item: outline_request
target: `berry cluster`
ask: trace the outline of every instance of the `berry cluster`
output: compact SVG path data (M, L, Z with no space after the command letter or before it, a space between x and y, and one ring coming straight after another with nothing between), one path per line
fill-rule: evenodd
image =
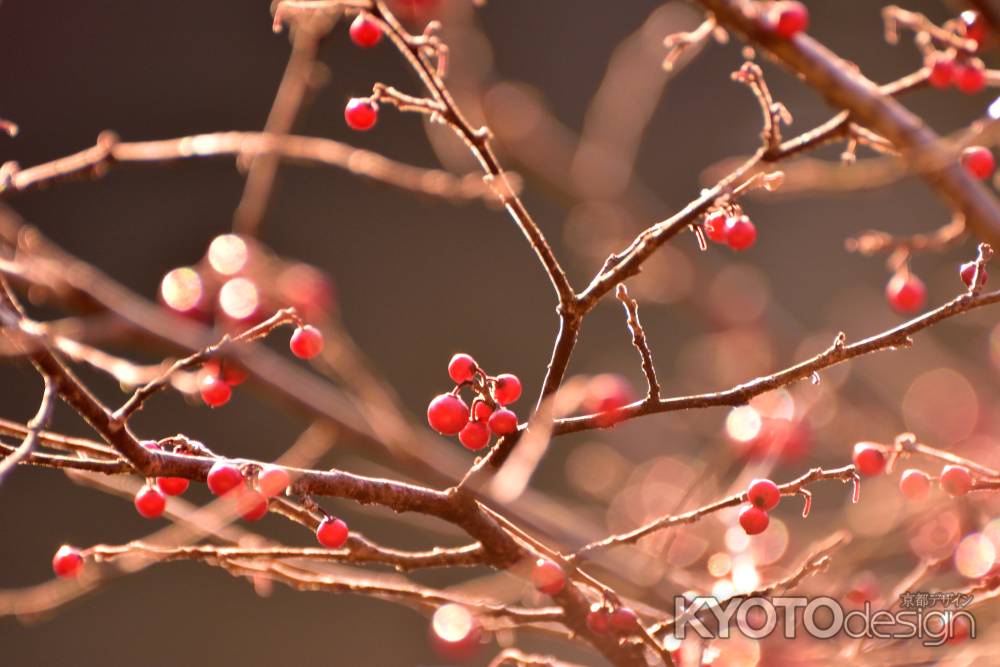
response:
M969 469L960 465L945 465L942 470L937 480L942 490L952 497L958 497L966 494L974 487L974 479ZM933 480L927 473L917 469L906 469L900 477L899 487L902 494L911 501L919 501L925 499L929 494Z
M518 424L516 414L506 407L518 400L522 392L521 382L515 375L507 373L494 377L486 374L469 354L459 353L453 356L448 365L448 374L456 384L451 392L441 394L432 399L427 410L428 423L436 431L444 435L458 435L460 442L470 450L480 450L487 446L492 433L502 437L516 431ZM471 409L460 396L460 391L467 387L475 393Z
M639 618L634 610L626 606L619 606L611 608L599 602L592 604L587 616L586 621L588 628L596 634L603 635L613 634L620 637L625 637L636 634L640 628Z
M748 503L739 513L739 522L744 531L749 535L756 535L765 531L769 524L769 512L777 506L781 497L780 490L774 482L768 479L753 479L746 494Z
M708 239L714 242L727 245L734 250L739 251L745 250L753 246L756 241L757 234L755 226L746 214L745 215L737 204L729 207L717 209L707 215L703 224L703 230Z
M368 98L352 98L347 101L344 113L345 123L352 129L358 131L366 131L371 129L377 124L379 106L375 100ZM375 46L381 41L383 35L381 26L375 19L365 12L361 12L350 25L349 33L352 41L359 47L368 48Z
M927 301L927 287L921 279L910 271L908 267L902 267L888 282L885 290L887 301L893 309L902 314L910 314L920 311L925 305ZM964 285L972 290L976 272L977 262L970 261L961 264L958 271L960 279ZM980 266L980 288L987 283L988 275L985 266Z
M761 17L766 28L784 39L791 39L808 28L809 22L809 13L807 7L802 3L795 0L783 0L770 4Z
M930 69L928 81L931 85L939 89L946 89L952 85L965 94L974 94L983 89L986 83L984 66L981 60L964 54L960 54L953 50L945 52L936 52L928 56L926 64ZM979 46L983 43L987 34L986 20L978 11L970 10L961 13L958 28L961 37L975 41Z

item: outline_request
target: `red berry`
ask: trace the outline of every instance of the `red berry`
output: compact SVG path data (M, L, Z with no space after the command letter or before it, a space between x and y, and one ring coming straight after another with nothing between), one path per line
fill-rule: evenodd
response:
M306 325L296 329L290 339L289 347L292 353L297 357L303 359L311 359L315 357L323 350L324 344L324 339L322 333L316 328L310 325Z
M258 491L244 488L238 495L236 499L237 508L243 519L247 521L257 521L267 514L268 510L268 502L266 497Z
M484 423L477 421L469 421L459 434L459 439L462 445L471 450L476 451L481 449L488 444L490 437L490 431Z
M853 463L858 473L865 476L876 476L882 474L885 470L887 461L883 449L870 443L862 442L855 444L853 452Z
M232 360L224 359L210 359L204 363L204 368L209 374L222 379L227 384L231 386L237 386L245 382L249 375L248 371Z
M610 628L616 633L622 635L628 635L637 632L639 628L639 618L635 611L628 607L620 606L610 613L608 621Z
M171 496L175 496L183 494L189 488L189 480L177 477L159 477L156 481L157 487L165 494Z
M68 545L62 545L55 553L52 560L52 567L55 574L61 578L74 578L79 575L84 563L82 553L77 549Z
M928 475L921 470L913 469L909 469L904 471L900 479L899 487L902 494L909 500L918 501L926 498L930 489L930 479Z
M427 417L429 425L438 432L444 435L456 435L463 429L468 422L469 416L469 408L462 399L451 394L442 394L435 397L428 406Z
M225 404L230 400L232 393L230 386L223 381L212 375L207 375L201 380L200 394L205 404L213 408L220 407Z
M475 402L473 408L473 417L475 421L486 423L490 416L494 411L492 407L484 401L480 400Z
M982 44L986 35L987 25L985 19L978 11L972 10L966 10L961 13L960 17L964 27L966 38L976 41L980 45Z
M995 167L995 160L993 154L988 148L981 146L969 146L962 151L960 159L961 163L972 176L979 180L987 180L992 174Z
M976 267L976 262L970 261L971 262L963 263L960 267L960 278L965 285L970 288L973 286L973 281L975 277ZM980 269L980 276L982 284L986 283L988 279L988 275L985 266Z
M360 13L352 23L349 30L349 34L352 40L357 46L365 48L373 47L379 43L382 37L382 33L381 29L377 23L364 13Z
M519 378L512 374L507 373L497 376L494 388L494 395L498 403L502 405L508 405L517 401L521 395L522 391L522 386Z
M588 383L586 396L583 402L584 409L597 415L597 424L602 427L608 427L618 422L625 416L618 411L629 404L635 399L631 386L625 378L619 375L607 373L594 376Z
M602 635L607 634L610 630L610 615L607 609L600 603L594 603L587 615L586 622L589 629L596 634Z
M747 493L749 502L754 506L766 511L769 511L778 505L781 495L777 485L772 481L768 479L756 479L751 482Z
M973 94L978 92L984 88L985 84L985 74L982 68L978 64L968 63L957 63L955 67L954 80L955 86L962 92L968 94Z
M505 408L501 408L493 413L488 420L489 429L494 433L501 436L507 435L517 430L517 418L515 413Z
M945 89L952 85L955 79L956 69L955 63L953 59L941 54L935 54L930 61L929 83L934 87L940 89Z
M926 287L921 279L911 273L898 273L891 278L886 287L886 298L893 309L900 313L911 313L919 311L926 304Z
M967 494L970 490L973 484L973 480L969 469L963 466L953 465L946 465L942 470L940 478L940 484L942 489L950 495L955 497Z
M450 377L457 385L472 380L478 367L475 360L469 354L457 353L451 359L448 365L448 372Z
M136 494L134 500L134 505L139 514L146 518L156 518L162 514L166 505L166 497L163 492L156 488L145 484Z
M286 490L290 483L290 474L283 468L272 466L265 466L260 472L257 477L257 485L261 493L266 497L272 497L281 494Z
M378 115L378 108L375 103L361 98L352 98L347 104L345 110L345 119L349 127L355 130L364 131L371 129L376 124Z
M217 461L211 468L207 476L207 484L211 492L216 495L223 495L242 485L244 480L242 473L239 468L232 464L221 461Z
M536 589L550 596L558 594L565 587L566 581L565 573L559 565L551 561L544 559L538 559L535 564L531 574L531 579Z
M785 2L777 2L772 11L776 13L772 20L775 32L784 39L789 39L806 30L809 24L809 13L807 7L800 2L792 0Z
M317 529L316 534L317 539L321 545L333 549L337 549L341 547L346 543L349 533L347 524L340 519L329 517L321 522Z
M739 515L739 522L741 526L748 535L756 535L765 531L769 523L769 516L766 511L752 505L747 505L741 511Z
M728 216L724 211L717 210L707 216L704 223L703 228L706 236L712 241L719 243L726 243L726 224Z
M743 215L728 219L726 223L726 243L734 250L741 251L749 248L755 244L757 234L755 226L747 216Z

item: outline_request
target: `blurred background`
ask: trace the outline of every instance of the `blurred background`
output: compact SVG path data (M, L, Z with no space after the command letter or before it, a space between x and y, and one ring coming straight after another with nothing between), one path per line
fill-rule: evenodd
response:
M466 0L442 0L437 9L451 53L450 85L474 122L492 126L502 162L524 180L524 200L578 288L584 287L611 251L693 199L718 161L751 153L759 143L760 113L752 94L728 77L744 60L743 44L710 45L669 78L661 68L663 36L699 24L697 7L683 3L491 0L478 9ZM876 355L824 373L822 381L767 395L746 411L720 409L652 416L606 431L558 438L532 480L532 488L568 507L571 524L557 541L569 548L675 509L693 484L689 507L719 497L737 480L762 471L783 482L816 465L844 466L857 439L887 442L906 429L932 444L997 466L997 383L1000 343L996 309L982 309L920 334L913 349ZM503 211L478 201L457 203L401 190L335 169L284 164L258 237L276 253L322 268L334 283L336 316L421 428L428 398L448 388L445 367L453 351L467 351L492 372L514 371L525 383L522 418L540 385L556 330L555 295L521 234ZM272 33L268 3L7 0L0 5L1 115L21 125L17 138L0 138L0 157L28 167L90 146L104 129L131 141L263 127L289 54L288 35ZM842 330L854 341L903 321L885 302L885 259L848 253L844 240L872 228L910 235L948 223L950 211L917 179L905 178L884 187L755 196L744 203L758 230L757 246L739 255L717 245L702 253L693 234L681 233L632 282L666 396L722 389L818 353ZM171 562L119 580L42 618L0 620L0 644L9 665L337 664L440 665L450 661L432 650L426 616L391 603L355 596L298 593L277 585L267 598L241 581L201 564ZM812 542L842 525L858 537L817 590L842 594L858 576L882 581L881 596L923 556L948 550L995 515L996 500L932 500L918 510L901 505L894 477L865 484L862 505L850 506L848 488L833 482L815 487L814 514L804 521L794 501L777 510L765 542L740 543L729 512L624 553L623 590L666 597L690 589L725 591L770 580L798 561ZM9 205L57 244L153 300L165 273L201 261L212 238L229 231L245 180L230 158L112 169L104 178L18 195ZM125 502L42 469L20 468L0 488L0 589L46 581L58 544L124 543L153 529ZM390 44L363 51L351 44L343 20L322 44L323 84L309 100L294 133L341 140L410 164L468 173L478 168L448 130L385 107L373 132L354 134L343 124L343 103L382 81L416 94L419 85ZM132 422L140 436L156 439L181 432L226 455L272 460L287 449L309 422L256 391L252 379L223 410L212 411L171 391L157 398ZM814 36L880 83L919 69L921 59L906 35L896 47L884 43L879 2L808 2ZM644 383L619 303L610 298L586 320L570 374L620 373L641 396ZM323 505L370 537L402 549L462 543L461 536L438 523L328 499ZM993 96L921 89L903 100L940 133L952 133L983 115ZM795 116L788 137L822 123L836 111L784 71L762 60L773 94ZM915 258L910 268L925 280L932 306L958 294L957 264L974 256L974 240ZM383 453L341 437L319 465L429 482L420 472L399 468ZM37 408L39 380L23 363L1 368L2 417L25 422ZM524 633L517 645L599 665L594 653ZM269 516L258 530L290 544L311 545L307 532ZM966 6L929 0L900 4L940 23ZM103 375L84 374L104 399L117 405L126 395ZM418 580L444 586L486 572L418 572ZM86 426L60 405L53 430L90 436ZM971 572L989 571L997 548L984 544ZM117 351L151 362L165 354L122 345ZM485 647L471 662L485 664L497 648ZM835 163L842 145L815 154ZM980 635L989 638L988 614L982 610Z

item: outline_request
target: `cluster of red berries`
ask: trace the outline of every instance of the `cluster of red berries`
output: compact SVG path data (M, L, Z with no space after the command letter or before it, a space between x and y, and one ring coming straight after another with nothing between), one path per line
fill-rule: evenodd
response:
M233 388L247 379L247 372L231 361L213 359L205 364L199 386L200 395L205 404L213 408L221 407L231 399ZM312 359L320 353L324 346L324 339L320 330L310 325L304 325L296 328L289 341L290 350L297 357L303 359Z
M944 89L953 85L963 93L974 94L983 89L986 83L983 63L978 58L957 57L954 51L933 53L928 59L927 66L930 67L929 82L934 87ZM986 37L987 28L985 18L977 11L971 10L960 13L960 24L962 36L981 45Z
M602 635L613 634L620 637L625 637L636 634L640 629L640 621L636 612L628 606L618 606L612 609L601 603L593 603L587 616L586 621L588 628L596 634Z
M886 286L885 294L890 305L893 309L902 314L911 314L919 311L925 306L927 299L927 289L925 283L917 276L910 272L908 268L904 268L892 276ZM960 264L958 272L960 279L968 288L972 289L975 278L977 264L974 260ZM980 269L980 282L984 286L989 278L986 269L983 265Z
M945 465L942 469L941 473L937 480L942 490L952 497L964 496L974 487L974 479L969 469L960 465ZM901 492L908 500L917 501L924 500L928 496L933 479L926 473L917 469L907 469L901 474L899 486Z
M783 0L770 4L762 16L764 24L768 29L785 39L790 39L807 29L809 24L809 13L807 7L802 3L795 0Z
M960 161L968 173L978 180L988 180L992 175L995 168L995 159L992 153L988 148L981 146L969 146L962 150Z
M359 131L367 131L374 127L378 119L378 104L374 100L366 98L351 98L347 103L344 113L345 121L350 128ZM378 22L365 12L360 12L352 23L349 30L350 37L357 46L364 48L369 48L378 44L382 38L382 29Z
M714 242L727 245L734 250L739 251L748 249L756 243L757 234L755 226L749 218L735 207L729 210L718 209L708 214L703 224L703 229L707 237Z
M739 513L739 522L744 531L749 535L756 535L765 531L769 524L769 512L777 506L781 497L780 489L774 482L768 479L754 479L750 484L746 495L748 503Z
M517 431L518 422L515 413L506 407L518 400L522 392L521 382L515 375L507 373L494 377L487 375L469 354L459 353L453 356L448 365L448 374L457 385L452 391L438 395L430 403L427 410L428 423L436 431L444 435L458 435L460 442L470 450L480 450L487 446L492 433L502 437ZM458 393L466 386L475 393L471 409Z

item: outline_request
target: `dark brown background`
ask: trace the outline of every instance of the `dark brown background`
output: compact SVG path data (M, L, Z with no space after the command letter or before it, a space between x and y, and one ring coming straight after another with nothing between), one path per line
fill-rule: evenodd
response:
M419 418L428 397L442 388L446 358L456 349L468 349L489 368L518 372L534 395L548 357L555 324L551 289L517 229L502 212L419 197L331 169L286 167L261 236L279 252L322 266L335 277L344 323ZM165 138L206 131L262 128L287 57L287 36L271 34L267 2L172 2L9 0L0 6L0 114L21 124L20 137L0 140L0 158L30 165L91 145L100 131L113 128L125 139ZM170 564L124 579L34 625L0 619L2 662L9 665L344 664L398 665L440 664L427 647L425 619L406 609L361 597L295 593L279 587L271 599L260 599L243 583L198 564ZM898 320L879 301L886 275L881 262L844 253L843 238L864 229L927 230L946 222L947 209L918 182L909 180L887 189L834 198L753 202L750 207L761 233L759 244L740 259L767 272L772 297L783 309L771 322L781 333L778 362L790 362L798 342L810 333L845 327L853 336L871 333ZM13 206L54 240L144 295L152 296L164 271L199 259L212 236L227 230L244 182L229 159L117 170L98 182L67 185L18 197ZM560 120L577 130L614 46L637 27L658 3L491 0L477 15L493 44L497 76L528 82L542 90ZM701 170L720 158L753 149L759 128L758 110L749 94L727 78L740 62L739 44L711 47L675 79L651 124L639 154L638 173L666 204L654 214L665 217L695 196ZM48 578L50 555L59 543L122 542L142 535L151 528L125 502L74 485L51 471L20 469L0 489L0 588L27 585ZM332 76L297 128L300 133L339 138L414 164L435 164L419 120L387 110L369 135L351 134L341 120L345 97L366 92L374 79L417 88L395 52L386 45L367 53L352 47L340 25L322 54ZM305 424L241 390L228 408L215 413L164 395L135 422L143 436L160 437L181 431L225 453L267 458L281 453ZM878 2L811 2L813 34L881 82L914 70L920 63L911 45L888 46L882 41ZM589 319L573 368L581 373L612 369L639 380L617 306L607 305ZM664 381L674 385L679 345L707 329L689 303L643 309ZM561 237L567 209L561 199L530 183L524 198L579 286L598 266L572 254ZM706 442L671 440L671 428L685 416L665 416L600 436L641 462L669 441L695 451ZM981 113L991 97L921 92L906 101L941 131L953 130ZM404 519L330 502L369 535L399 546L425 546L429 539ZM772 66L769 79L803 131L831 114L817 96ZM38 381L29 368L6 367L0 385L4 417L26 420L35 409ZM962 364L987 365L985 334L993 314L946 327L931 336L965 347ZM955 294L953 254L918 262L935 302ZM686 234L676 245L695 265L694 297L729 256L725 250L701 256ZM566 489L559 451L535 479L535 485L578 500ZM843 461L847 443L819 432L815 462ZM877 369L911 375L922 369L919 349ZM860 435L887 438L905 425L890 418L871 434L862 423L841 426ZM308 544L308 537L270 518L267 530L296 544ZM950 14L943 2L903 3L940 21ZM61 410L55 425L66 432L87 433L72 415ZM105 398L118 400L115 388L98 380ZM697 378L687 378L683 386L713 389ZM593 662L593 655L569 652L566 657Z

